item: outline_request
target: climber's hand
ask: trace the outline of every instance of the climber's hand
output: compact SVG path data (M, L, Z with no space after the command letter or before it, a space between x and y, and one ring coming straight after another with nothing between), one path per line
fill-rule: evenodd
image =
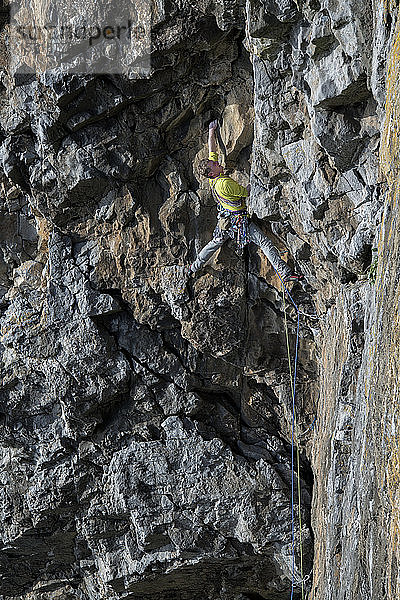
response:
M215 121L210 122L209 126L209 130L213 130L214 131L218 126L218 120L213 120Z
M251 191L251 187L249 183L246 187L246 188L250 195Z

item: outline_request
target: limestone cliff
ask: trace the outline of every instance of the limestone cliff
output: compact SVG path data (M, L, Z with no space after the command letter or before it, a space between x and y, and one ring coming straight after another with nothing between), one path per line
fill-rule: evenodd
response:
M3 22L0 121L1 200L0 261L1 388L0 393L1 484L0 597L4 600L281 600L292 597L319 600L395 599L399 597L399 307L398 196L399 49L396 2L320 0L155 1L153 5L150 75L139 79L129 74L69 74L60 69L20 76L18 60L9 61L8 24ZM301 312L296 399L296 438L300 459L301 515L297 503L297 481L292 533L291 452L292 394L285 331L286 314L291 361L295 353L296 313L262 252L250 245L241 256L232 241L185 286L181 269L212 236L216 208L205 181L197 182L194 168L207 154L207 124L220 116L228 170L241 184L251 183L250 214L288 259L305 274L306 283L290 290ZM292 534L295 541L295 571L292 567Z

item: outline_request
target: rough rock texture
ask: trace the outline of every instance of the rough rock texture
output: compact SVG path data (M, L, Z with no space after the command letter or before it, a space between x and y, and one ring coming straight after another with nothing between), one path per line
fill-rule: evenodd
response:
M0 104L1 222L0 240L1 364L0 416L1 462L0 515L2 526L0 553L0 597L4 600L125 600L279 600L290 597L292 583L291 454L291 389L280 282L261 253L252 246L240 257L231 241L186 287L181 270L210 237L215 224L215 209L205 181L198 184L193 169L206 154L208 120L222 115L227 166L241 183L253 186L248 208L259 225L305 274L308 283L291 291L301 314L296 409L301 481L302 531L296 500L294 524L295 549L294 598L301 598L300 538L303 545L303 592L314 600L398 598L399 420L397 196L399 95L396 8L393 3L276 0L159 2L153 30L151 76L136 81L128 75L77 76L55 71L20 80L4 63ZM296 312L286 303L289 343L294 359Z
M317 542L315 550L313 598L398 598L400 593L399 570L399 434L399 327L398 304L399 242L396 224L398 217L398 180L399 174L397 125L399 118L399 21L394 32L388 63L386 104L381 146L381 169L386 181L384 192L384 208L377 246L377 255L371 270L372 285L356 285L342 294L330 310L327 336L337 341L333 344L325 340L322 355L325 371L321 392L325 400L320 409L322 422L316 437L323 450L313 449L315 478L318 482L314 500L315 530ZM390 14L385 14L385 24L391 23Z

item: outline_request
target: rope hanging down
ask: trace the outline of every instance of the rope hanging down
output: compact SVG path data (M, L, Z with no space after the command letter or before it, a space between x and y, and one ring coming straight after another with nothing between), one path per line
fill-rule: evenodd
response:
M288 358L290 380L291 384L292 412L291 464L291 518L292 540L292 577L291 600L293 600L295 585L296 585L295 574L296 565L295 562L295 520L294 516L295 496L295 477L294 450L296 445L297 470L296 468L298 503L299 529L300 566L301 586L301 599L305 599L303 561L302 528L301 505L300 461L300 456L298 442L299 438L297 428L296 410L295 405L299 339L300 317L301 312L287 288L278 272L276 272L282 284L283 306L285 330ZM288 327L285 295L287 294L296 311L297 319L295 353L293 368L291 358Z
M291 387L292 407L292 428L291 451L291 512L292 534L292 579L291 600L293 597L295 582L295 543L294 522L295 486L294 475L295 471L294 458L294 448L296 444L297 474L298 513L299 518L300 550L300 564L301 584L302 600L304 600L304 585L303 562L302 533L301 502L300 465L296 412L295 405L298 354L299 334L299 321L300 315L297 310L297 319L296 340L294 366L294 372L292 372L292 364L290 350L288 327L287 318L285 296L285 290L283 290L284 319L287 350L288 355L289 371Z

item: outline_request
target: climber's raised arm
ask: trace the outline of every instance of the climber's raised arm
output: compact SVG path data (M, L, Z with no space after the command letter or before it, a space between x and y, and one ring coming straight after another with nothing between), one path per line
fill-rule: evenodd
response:
M219 121L215 120L209 124L209 136L208 141L209 153L216 153L217 151L217 143L216 138L215 131L218 126L218 122Z

